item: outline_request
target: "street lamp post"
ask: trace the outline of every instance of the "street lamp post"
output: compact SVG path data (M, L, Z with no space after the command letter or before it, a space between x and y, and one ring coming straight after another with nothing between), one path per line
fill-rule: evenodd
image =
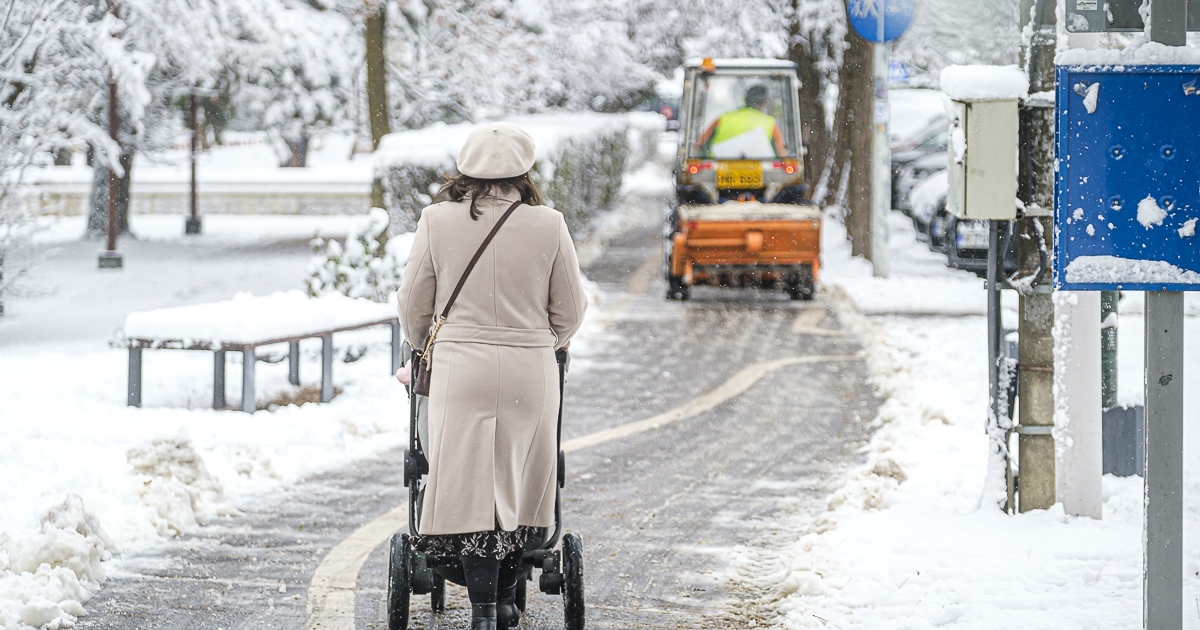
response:
M116 170L111 164L108 169L106 221L107 225L106 240L106 249L99 254L98 265L99 269L119 269L123 267L123 257L117 249L117 242L119 227L118 196L119 182ZM108 119L109 133L114 145L119 147L119 113L118 86L114 77L110 77L108 84L109 101L108 106ZM119 161L114 161L119 165Z
M189 215L185 223L185 235L200 235L202 226L198 213L197 168L197 160L199 148L199 135L197 109L197 95L194 90L189 93L188 116L188 124L191 131L190 166Z

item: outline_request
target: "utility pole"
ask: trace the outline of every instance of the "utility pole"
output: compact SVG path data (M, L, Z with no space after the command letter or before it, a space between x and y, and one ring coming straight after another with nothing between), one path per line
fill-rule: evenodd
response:
M1018 257L1021 271L1034 274L1040 264L1040 247L1051 248L1053 231L1051 222L1054 194L1054 103L1036 101L1032 95L1054 90L1054 58L1057 38L1055 0L1021 0L1022 30L1029 28L1032 34L1022 60L1030 81L1030 98L1022 104L1019 114L1019 167L1017 196L1024 204L1027 220L1019 222ZM1052 431L1054 423L1054 307L1048 275L1020 298L1018 370L1020 432L1019 437L1019 512L1050 508L1056 501L1056 453Z
M1183 625L1183 465L1184 301L1182 292L1148 291L1145 297L1145 424L1144 597L1144 627L1148 630L1181 630ZM1169 46L1185 46L1187 34L1187 0L1150 0L1150 40Z
M119 178L115 169L110 166L108 172L106 204L107 208L106 219L106 249L99 254L98 265L100 269L119 269L123 267L123 259L121 254L117 249L117 239L119 228L118 195ZM114 146L119 151L119 109L118 87L115 77L110 75L108 83L108 119L109 133Z
M202 224L198 212L197 167L197 160L199 147L198 111L196 90L192 89L189 94L188 113L188 124L191 131L190 169L189 216L185 223L185 235L201 235Z
M891 209L891 172L890 149L888 136L889 116L888 82L889 78L889 43L884 41L885 18L878 20L878 41L873 45L874 59L873 83L874 87L872 153L872 187L871 192L870 259L872 263L874 277L890 277L889 240L889 229L888 220Z

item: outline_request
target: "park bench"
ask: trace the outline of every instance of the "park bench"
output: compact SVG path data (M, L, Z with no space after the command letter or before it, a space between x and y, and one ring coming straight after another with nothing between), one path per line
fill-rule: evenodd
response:
M225 408L225 372L227 352L241 352L243 357L242 400L241 411L255 412L255 364L264 358L257 356L257 347L289 343L289 382L299 386L299 341L318 337L322 340L320 401L329 402L333 396L333 334L381 325L391 326L391 368L394 373L399 367L401 337L395 302L380 303L333 294L312 298L297 290L263 296L239 294L227 301L130 313L126 318L121 335L114 344L128 349L128 380L127 405L137 407L142 405L142 353L148 349L173 349L210 351L214 353L213 408Z

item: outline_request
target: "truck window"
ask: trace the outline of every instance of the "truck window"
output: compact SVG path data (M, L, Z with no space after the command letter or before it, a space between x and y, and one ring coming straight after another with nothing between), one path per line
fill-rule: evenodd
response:
M799 156L797 134L794 125L794 90L787 76L706 74L697 77L689 134L689 157L721 159L740 159L763 160Z

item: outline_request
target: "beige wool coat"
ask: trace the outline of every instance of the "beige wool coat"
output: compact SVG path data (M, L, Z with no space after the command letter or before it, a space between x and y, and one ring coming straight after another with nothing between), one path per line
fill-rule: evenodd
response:
M425 535L465 533L530 526L547 527L553 524L557 461L558 378L554 350L567 344L580 326L587 306L575 248L561 213L549 207L522 205L509 217L475 267L437 336L433 352L429 402L429 443L424 445L430 466L418 533ZM471 220L468 201L435 203L422 211L399 293L399 316L405 337L420 348L473 255L505 210L519 197L515 192L479 200L480 219Z

